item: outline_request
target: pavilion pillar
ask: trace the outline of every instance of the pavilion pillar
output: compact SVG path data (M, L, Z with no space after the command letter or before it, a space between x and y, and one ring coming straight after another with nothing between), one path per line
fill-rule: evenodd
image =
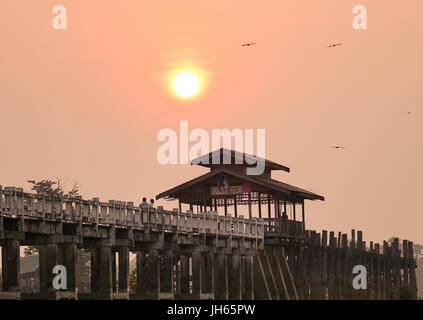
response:
M302 202L302 220L303 228L303 232L305 232L305 212L304 199Z
M234 211L235 217L238 217L237 204L237 199L235 195L234 198Z
M248 195L248 207L249 215L249 219L252 219L252 212L251 197L251 192L249 192Z
M227 208L227 200L228 199L224 198L224 213L226 217L228 215Z
M15 292L20 290L20 252L19 240L12 239L14 240L5 240L4 244L2 247L2 281L3 291L10 291Z
M261 195L262 194L258 193L258 204L259 216L260 220L262 218L262 214L261 201Z
M280 214L279 201L278 199L275 199L274 205L275 213L275 217L279 219L280 218Z
M288 218L287 211L287 202L285 199L283 203L284 207L284 211L283 216L284 218Z
M269 229L270 233L272 231L271 228L271 196L269 193L268 198L268 219Z
M293 220L296 221L296 206L295 199L293 203L292 202L293 208ZM294 233L296 236L297 232L297 225L298 224L294 223Z

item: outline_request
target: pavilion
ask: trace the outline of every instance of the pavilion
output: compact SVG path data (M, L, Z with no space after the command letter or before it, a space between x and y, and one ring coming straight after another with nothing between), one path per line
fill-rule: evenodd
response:
M217 211L218 207L224 207L224 214L228 216L228 210L233 211L233 216L238 217L238 206L244 205L248 207L248 215L250 219L254 216L265 220L267 233L290 236L301 235L305 229L305 219L304 200L320 200L324 201L324 197L306 190L272 179L271 174L273 170L279 170L290 172L289 168L266 159L262 159L265 166L262 175L247 175L247 168L252 167L251 163L254 156L236 151L222 148L195 159L190 163L210 168L209 172L194 179L181 184L157 195L156 199L178 200L180 212L183 204L188 204L192 212L195 205L198 212ZM298 222L296 211L297 206L301 206L301 213L302 219ZM288 219L287 208L291 206L291 219ZM253 204L256 214L253 215Z

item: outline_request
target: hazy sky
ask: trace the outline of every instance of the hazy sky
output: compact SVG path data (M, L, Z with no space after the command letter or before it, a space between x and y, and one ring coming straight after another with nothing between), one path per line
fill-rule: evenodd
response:
M325 196L326 202L307 202L307 227L311 229L350 232L351 228L363 230L365 240L381 241L393 235L423 243L423 215L421 193L423 189L422 151L423 51L423 2L419 0L299 0L273 1L219 0L209 1L187 0L174 1L104 0L2 0L0 7L0 124L1 132L0 185L28 187L27 179L62 177L80 182L83 196L138 202L142 196L152 197L180 183L204 173L207 169L181 165L163 166L156 160L158 131L163 128L179 129L179 120L188 120L190 128L239 128L266 129L266 157L291 168L291 173L275 173L274 178L308 189ZM178 98L171 92L169 85L173 75L181 70L192 70L201 77L201 94L189 101ZM66 5L68 13L68 29L59 31L52 28L52 8L58 4ZM368 11L368 30L353 30L353 6L364 4ZM340 41L344 46L327 49L327 45ZM257 42L255 46L244 48L239 45L246 42ZM173 208L178 204L163 202L164 208ZM332 145L348 146L343 150L330 149Z

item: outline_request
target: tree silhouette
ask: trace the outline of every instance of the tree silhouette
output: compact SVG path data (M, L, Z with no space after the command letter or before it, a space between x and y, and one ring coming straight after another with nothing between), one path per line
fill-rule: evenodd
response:
M31 190L35 191L39 195L51 198L64 197L74 197L79 195L79 184L76 182L73 183L72 187L69 191L65 191L64 187L63 178L56 178L55 180L49 179L44 179L39 181L31 180L26 181L31 184ZM38 253L38 249L33 246L29 246L24 248L24 253L23 251L24 256L28 256L33 254Z
M26 181L32 185L31 190L35 191L39 195L47 197L74 197L79 195L79 189L80 185L76 182L73 183L72 187L69 191L65 191L64 187L64 183L62 178L57 178L54 180L50 179L46 179L38 181L32 180Z

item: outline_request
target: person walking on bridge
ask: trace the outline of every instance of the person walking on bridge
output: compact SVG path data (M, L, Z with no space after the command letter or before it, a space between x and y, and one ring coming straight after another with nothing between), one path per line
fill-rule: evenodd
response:
M146 197L144 197L142 198L142 202L139 206L140 208L144 208L149 206L149 203L148 205Z

